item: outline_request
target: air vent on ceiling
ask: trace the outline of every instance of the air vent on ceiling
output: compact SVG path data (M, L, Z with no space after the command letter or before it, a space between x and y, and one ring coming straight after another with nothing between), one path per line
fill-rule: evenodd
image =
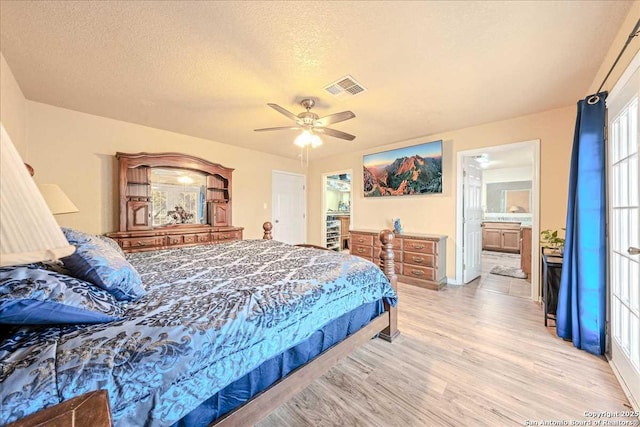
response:
M337 97L348 96L353 96L359 93L366 91L366 88L359 83L350 75L346 75L335 82L325 87L324 89L331 94Z

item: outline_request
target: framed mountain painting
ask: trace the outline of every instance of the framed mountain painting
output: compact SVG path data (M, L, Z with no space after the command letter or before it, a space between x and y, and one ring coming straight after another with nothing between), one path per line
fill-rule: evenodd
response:
M393 196L442 193L442 141L438 140L413 146L401 148L383 152L365 155L363 159L363 185L365 197Z

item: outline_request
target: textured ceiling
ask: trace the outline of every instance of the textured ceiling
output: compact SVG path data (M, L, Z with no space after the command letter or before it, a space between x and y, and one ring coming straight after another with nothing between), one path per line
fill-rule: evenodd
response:
M314 111L321 116L351 109L357 118L331 126L357 136L353 142L324 137L324 146L311 151L312 159L376 146L445 131L570 105L585 95L631 3L610 1L488 2L482 1L422 2L165 2L103 1L99 2L7 1L0 2L0 47L27 99L97 115L137 123L289 157L297 157L293 131L255 133L254 128L290 125L288 119L265 105L274 102L296 113L304 110L296 103L306 96L318 99ZM369 90L355 97L336 99L322 88L349 73Z
M482 169L496 169L518 167L533 167L533 153L532 148L527 146L523 147L515 147L511 146L505 149L495 148L486 153L483 153L487 161L484 165Z

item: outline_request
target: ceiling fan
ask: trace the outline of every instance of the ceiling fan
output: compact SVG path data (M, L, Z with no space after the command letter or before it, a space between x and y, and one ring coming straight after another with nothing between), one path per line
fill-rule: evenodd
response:
M312 133L319 133L334 137L351 141L355 139L355 136L347 133L326 127L328 125L348 120L354 118L355 114L350 111L345 111L325 116L321 118L316 114L309 111L315 104L314 99L304 99L299 103L307 110L296 115L276 104L268 103L267 105L289 118L295 121L295 125L291 126L286 126L256 129L255 131L292 130L302 130Z

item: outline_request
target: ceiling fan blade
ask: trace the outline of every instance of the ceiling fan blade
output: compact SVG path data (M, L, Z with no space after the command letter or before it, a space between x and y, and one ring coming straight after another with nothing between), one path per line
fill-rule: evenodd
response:
M330 136L351 141L355 139L355 136L344 132L333 129L321 127L315 127L313 128L314 132L323 133L329 136Z
M297 122L299 118L298 117L298 116L294 114L280 106L276 104L270 103L267 104L267 105L284 115L289 118Z
M281 127L272 127L268 128L254 129L254 131L265 131L284 130L298 130L302 129L301 127L297 126L283 126Z
M350 111L341 112L325 116L319 119L315 122L315 126L325 126L336 123L348 120L355 117L354 113Z

